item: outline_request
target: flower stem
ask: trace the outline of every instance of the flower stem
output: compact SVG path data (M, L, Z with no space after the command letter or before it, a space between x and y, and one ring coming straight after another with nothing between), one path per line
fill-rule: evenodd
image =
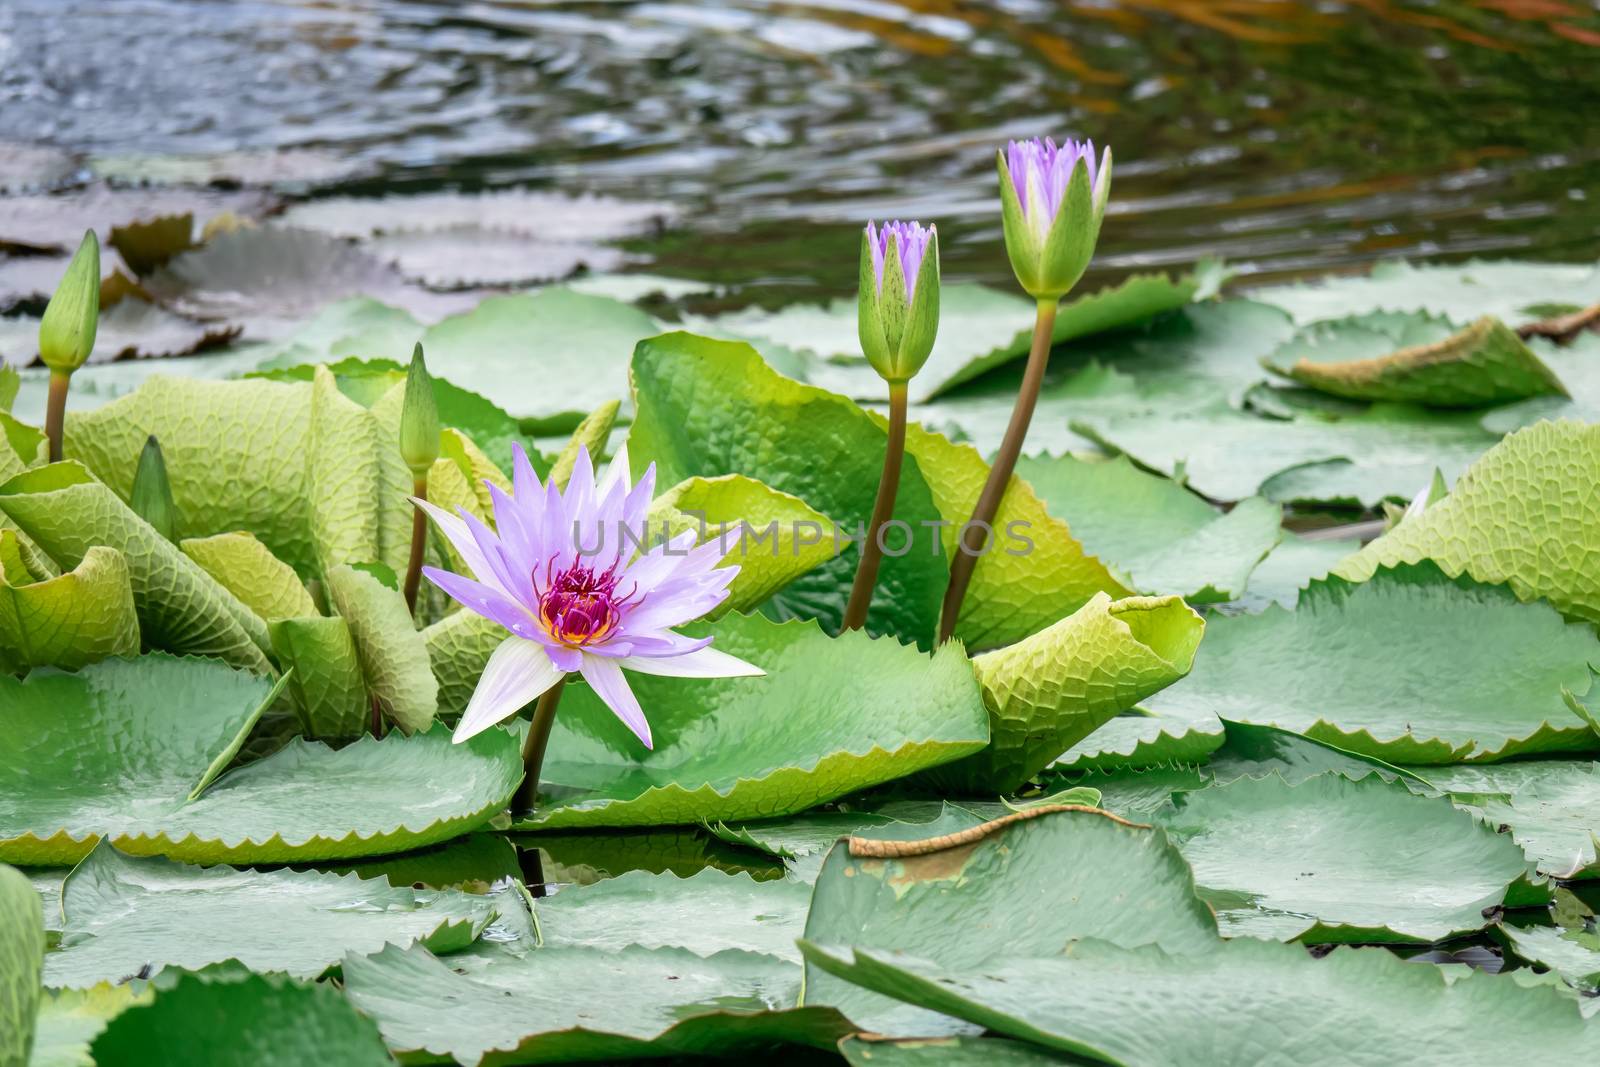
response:
M414 511L409 561L403 588L408 611L415 612L425 548L427 531L427 519L422 507L414 505ZM427 499L427 477L414 478L414 497L423 500Z
M65 410L70 382L70 373L52 371L49 377L45 429L48 442L48 462L59 462L63 457L63 434Z
M947 642L953 634L970 580L1008 486L1034 411L1049 358L1058 299L1038 300L1034 333L1021 387L1005 434L970 520L962 529L960 547L951 563L950 576L941 611L939 643Z
M844 615L842 629L847 631L861 628L865 624L883 556L882 530L892 517L904 457L909 383L902 381L889 384L890 416L887 446L877 494L866 540L863 545L848 604Z
M538 699L528 733L525 739L522 751L524 778L514 798L512 810L515 816L532 812L536 804L543 763L559 702L568 677L564 675Z

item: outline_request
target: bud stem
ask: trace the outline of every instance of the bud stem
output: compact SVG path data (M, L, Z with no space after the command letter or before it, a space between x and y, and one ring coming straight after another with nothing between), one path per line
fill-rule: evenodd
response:
M545 752L550 738L559 702L568 676L562 675L561 679L539 697L528 733L523 744L522 757L524 768L524 778L517 791L512 806L513 815L529 814L535 809Z
M904 458L908 399L908 382L902 381L889 383L890 415L887 444L880 481L866 540L861 549L861 553L842 627L844 631L859 629L865 624L883 556L881 540L883 529L892 517Z
M420 585L421 569L423 564L427 532L427 518L422 508L414 504L414 511L409 560L403 588L408 610L414 614ZM427 476L414 478L413 495L420 500L427 500Z
M48 441L48 458L50 462L60 462L63 457L63 434L66 403L70 384L70 372L52 371L49 377L45 430Z
M965 595L987 535L984 531L990 529L1001 505L1032 418L1048 362L1059 297L1051 297L1037 301L1036 323L1022 383L1006 432L971 517L961 533L961 546L951 563L950 576L941 611L939 643L947 642L954 632Z

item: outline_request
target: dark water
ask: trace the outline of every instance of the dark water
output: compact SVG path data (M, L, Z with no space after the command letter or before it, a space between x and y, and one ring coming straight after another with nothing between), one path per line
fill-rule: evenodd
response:
M1001 0L857 0L575 3L348 0L0 0L0 141L86 151L106 171L142 173L177 158L230 154L225 170L275 167L310 191L377 191L528 183L682 203L682 226L645 246L663 271L805 289L853 286L856 228L866 217L911 216L940 222L947 275L1005 280L994 196L993 151L1007 137L1044 133L1087 135L1112 145L1118 160L1112 207L1095 270L1106 278L1219 253L1249 271L1276 274L1356 264L1389 254L1593 259L1600 255L1600 25L1596 5L1575 0L1289 3L1266 0Z

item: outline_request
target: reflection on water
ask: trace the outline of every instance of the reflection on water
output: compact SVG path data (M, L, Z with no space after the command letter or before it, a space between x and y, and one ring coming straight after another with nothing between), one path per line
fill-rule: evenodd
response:
M1105 277L1218 252L1256 272L1287 272L1366 261L1384 255L1501 254L1581 259L1600 254L1600 131L1600 17L1581 0L1276 2L1272 0L760 0L556 3L531 0L8 0L0 9L0 141L85 149L114 168L125 157L303 149L283 165L358 191L532 182L684 203L686 226L652 246L665 270L805 287L853 285L856 225L867 216L913 215L941 223L947 275L1004 280L993 189L993 148L1002 139L1041 131L1085 135L1113 144L1118 158L1114 203L1096 269Z

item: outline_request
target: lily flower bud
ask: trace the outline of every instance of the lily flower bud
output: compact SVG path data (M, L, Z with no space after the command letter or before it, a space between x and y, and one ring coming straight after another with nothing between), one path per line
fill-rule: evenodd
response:
M1079 281L1093 254L1109 196L1113 157L1108 147L1097 164L1092 141L1067 141L1058 147L1051 139L1035 139L1010 143L998 156L1005 243L1014 272L1023 289L1039 300L1058 300Z
M403 458L417 481L423 481L439 454L441 431L433 384L424 364L423 347L418 343L407 372L400 427L400 447Z
M163 537L170 541L176 540L177 514L163 453L156 436L150 434L143 448L136 469L129 497L130 508L148 523Z
M863 353L876 371L889 383L904 383L924 365L935 343L939 317L940 275L936 227L913 222L886 222L881 229L869 222L863 233L860 263L858 331Z
M70 374L86 361L94 346L99 312L100 274L99 244L93 230L86 233L48 305L40 322L39 349L43 362L56 374Z

